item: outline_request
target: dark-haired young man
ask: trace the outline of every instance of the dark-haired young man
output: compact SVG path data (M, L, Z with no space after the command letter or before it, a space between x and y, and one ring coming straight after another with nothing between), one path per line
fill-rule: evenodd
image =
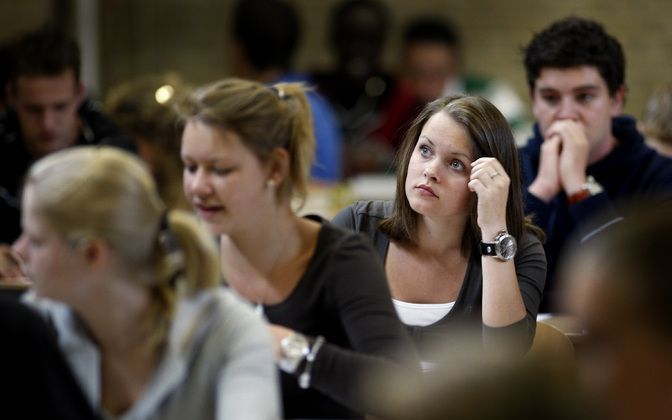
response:
M570 245L568 239L574 237L581 243L620 220L619 202L647 195L669 194L672 189L672 162L645 146L634 119L621 115L625 97L625 58L619 41L607 33L598 22L577 17L569 17L554 23L534 36L524 52L524 60L536 123L533 137L521 152L522 166L525 178L527 212L535 215L535 222L547 232L548 281L542 311L553 310L557 292L553 280L559 255ZM585 225L586 220L594 220L590 225Z
M83 85L80 79L80 54L78 44L63 34L50 28L46 28L24 35L10 50L10 76L5 88L9 109L0 119L0 243L10 243L18 237L20 232L20 210L19 197L24 175L31 164L43 156L77 144L96 144L104 142L133 149L127 138L85 98Z

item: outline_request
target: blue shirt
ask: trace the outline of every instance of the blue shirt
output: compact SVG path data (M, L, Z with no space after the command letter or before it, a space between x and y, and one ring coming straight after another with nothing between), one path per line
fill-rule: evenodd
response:
M311 168L311 179L328 182L338 182L342 176L342 137L335 113L325 98L316 91L308 91L307 96L311 110L316 142L316 150L315 159ZM301 82L311 86L312 82L307 75L296 73L285 73L272 83L286 83Z

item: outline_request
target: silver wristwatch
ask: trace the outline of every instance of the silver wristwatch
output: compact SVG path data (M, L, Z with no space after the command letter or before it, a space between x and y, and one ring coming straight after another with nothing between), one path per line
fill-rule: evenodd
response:
M495 256L501 260L506 261L513 259L515 257L517 250L517 243L515 238L506 231L502 231L497 234L494 243L481 242L480 247L482 255Z
M282 355L281 359L277 362L280 369L287 373L294 373L310 351L310 347L308 339L300 333L295 332L290 335L283 338L280 342L280 347Z

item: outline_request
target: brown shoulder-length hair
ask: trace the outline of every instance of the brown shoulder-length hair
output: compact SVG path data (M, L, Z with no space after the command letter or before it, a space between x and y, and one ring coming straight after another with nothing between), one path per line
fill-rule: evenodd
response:
M517 150L509 125L498 109L484 98L476 96L459 96L441 97L425 106L409 127L396 157L397 178L396 189L396 198L391 215L380 223L379 228L393 239L403 242L415 243L417 239L417 214L410 206L405 191L405 186L408 170L408 166L421 132L428 120L437 113L444 112L448 115L464 129L470 140L471 154L475 160L482 157L494 157L502 164L511 181L506 210L507 231L520 241L525 228L540 236L544 234L525 217L522 194L522 183ZM481 233L477 221L477 201L474 193L470 205L470 213L462 241L462 253L469 256L481 239Z

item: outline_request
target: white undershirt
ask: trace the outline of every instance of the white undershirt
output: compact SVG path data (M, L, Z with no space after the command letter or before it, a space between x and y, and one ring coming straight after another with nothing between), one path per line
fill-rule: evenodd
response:
M424 327L436 323L448 314L455 304L455 301L446 303L432 304L419 304L406 302L394 299L392 299L394 306L401 321L406 325Z

